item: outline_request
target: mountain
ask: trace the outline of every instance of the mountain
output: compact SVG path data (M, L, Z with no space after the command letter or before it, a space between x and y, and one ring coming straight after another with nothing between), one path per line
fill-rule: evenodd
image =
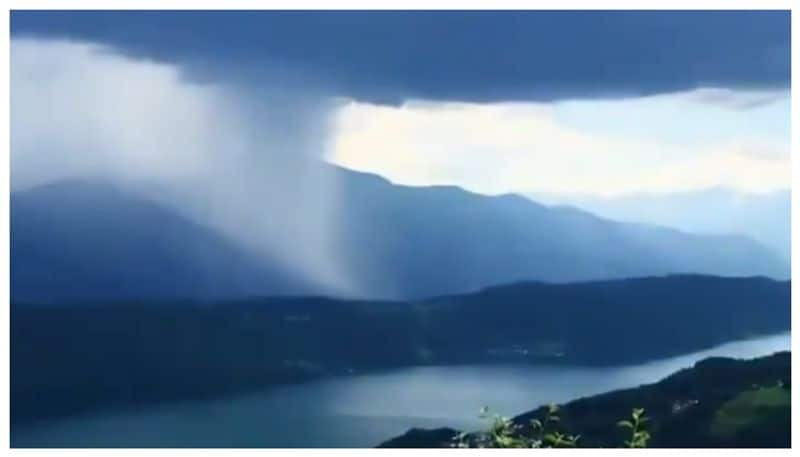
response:
M680 273L697 273L730 276L762 275L777 278L789 278L789 264L752 239L741 236L700 236L660 227L610 221L573 208L549 208L515 195L492 197L471 193L455 187L401 187L376 176L335 168L338 184L337 235L342 268L360 286L360 297L411 299L475 291L491 285L534 279L553 283ZM288 272L279 260L258 257L226 237L161 205L137 196L107 182L75 179L11 194L11 292L15 300L45 302L92 300L204 298L208 299L281 294L331 294L308 279Z
M416 298L478 290L491 285L531 279L559 282L620 278L673 273L697 273L732 276L764 275L782 279L789 277L789 263L750 238L734 235L710 236L689 234L674 229L608 220L574 208L543 206L518 195L488 196L471 193L456 187L411 187L394 185L379 177L340 169L342 193L341 214L344 251L350 253L348 268L365 284L371 285L367 295L397 298Z
M278 269L275 264L255 257L211 230L184 218L153 203L133 196L107 182L74 180L55 183L24 192L13 193L11 199L11 296L16 300L51 302L114 299L190 298L211 299L269 291L276 293L308 289L304 282Z
M559 428L568 433L580 435L578 447L620 447L626 438L626 431L616 425L619 420L628 418L633 408L645 408L646 427L651 436L648 447L665 448L775 447L786 448L791 447L791 354L786 351L769 356L748 360L721 358L705 359L656 383L580 399L567 403L559 408ZM430 430L414 429L384 443L379 447L400 448L423 448L450 447L459 431L448 428ZM541 407L512 419L525 430L531 420L544 418L548 408Z
M724 187L716 187L703 190L661 194L636 194L607 198L584 196L531 195L532 199L560 205L570 205L604 217L622 221L660 225L698 234L739 234L748 236L760 242L788 260L791 255L791 192L787 190L759 194L738 192Z
M761 278L723 278L703 276L671 276L571 284L522 283L490 288L478 293L409 302L340 300L318 297L277 297L213 303L161 302L37 305L13 302L10 311L11 409L12 421L26 421L100 408L129 407L147 403L230 394L322 376L410 366L493 363L539 363L579 365L618 365L684 354L742 338L784 332L790 328L790 283Z
M434 353L448 353L447 359L459 359L467 351L489 351L493 356L511 361L522 361L540 358L584 365L607 364L626 364L692 352L728 341L789 330L791 284L787 281L775 281L764 278L725 278L691 275L667 276L565 284L527 282L489 288L477 293L438 298L426 301L426 333L433 337Z

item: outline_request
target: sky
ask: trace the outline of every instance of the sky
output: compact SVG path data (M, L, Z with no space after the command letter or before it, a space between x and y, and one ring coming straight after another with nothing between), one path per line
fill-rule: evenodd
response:
M789 96L786 92L725 92L707 101L709 88L685 92L618 100L574 100L543 103L437 103L409 101L398 107L350 101L336 113L336 125L329 149L331 160L350 168L382 174L397 183L413 185L456 184L476 192L488 194L516 193L589 194L608 196L641 192L664 193L724 186L748 192L765 192L791 186ZM764 99L755 106L746 105L749 97Z
M272 151L264 156L242 154L282 166L294 155L321 159L353 169L377 173L397 183L412 185L454 184L483 194L532 193L614 195L641 192L665 193L722 186L752 193L790 187L790 40L788 12L198 12L17 12L12 13L12 71L25 72L25 90L12 83L12 141L16 150L11 182L42 182L69 170L162 176L181 175L231 148L219 139ZM105 100L114 99L114 116L98 115L109 107L90 86L76 93L82 69L102 67ZM74 95L62 101L61 119L37 120L34 112L54 109L54 101L34 96L43 92L37 82ZM75 148L67 160L42 152L43 137ZM274 126L265 138L256 120L268 119ZM57 80L58 68L70 68L74 75ZM58 164L48 176L46 163Z

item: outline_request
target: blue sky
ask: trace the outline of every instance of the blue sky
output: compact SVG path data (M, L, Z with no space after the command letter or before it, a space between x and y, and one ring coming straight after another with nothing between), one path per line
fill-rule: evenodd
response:
M17 12L12 13L12 98L18 98L11 116L17 163L41 164L58 158L37 156L40 145L24 141L45 138L76 152L106 148L135 154L129 130L151 137L145 157L126 156L124 162L162 175L164 164L143 163L170 154L182 130L176 129L159 145L151 118L172 117L185 125L185 113L201 105L207 116L202 125L186 125L183 133L189 146L198 144L197 135L215 118L221 91L246 95L225 98L227 117L245 118L255 111L270 119L291 117L297 123L317 126L301 135L319 135L320 157L351 168L379 173L396 182L415 185L456 184L481 193L524 192L620 194L641 191L671 192L723 185L754 193L790 186L789 115L790 37L788 12L114 12ZM119 98L113 89L104 97L59 98L62 92L90 91L99 83L114 86L114 77L146 93L148 85L159 88L159 100L144 104L135 97ZM35 112L64 110L62 118L82 118L69 110L80 111L90 123L111 101L124 128L106 119L88 131L73 121L74 131L66 132L63 126L34 119ZM78 170L95 162L120 162L87 155L66 168ZM288 105L317 106L288 116L282 112ZM295 145L295 129L285 130L284 145ZM55 95L44 100L38 82ZM84 82L73 75L91 72ZM288 94L276 103L275 93ZM101 138L102 145L84 146Z
M558 116L567 125L584 131L634 137L648 137L675 144L710 143L724 140L735 133L748 132L752 137L788 139L791 131L790 115L791 111L790 98L785 91L741 91L713 89L685 93L681 96L667 95L613 101L579 100L564 101L558 104Z

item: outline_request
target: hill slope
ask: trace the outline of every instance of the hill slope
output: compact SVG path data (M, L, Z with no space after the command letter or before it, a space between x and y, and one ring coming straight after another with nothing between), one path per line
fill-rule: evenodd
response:
M336 216L340 221L338 233L342 267L362 286L361 297L405 299L475 291L491 285L531 279L564 282L682 273L696 273L737 276L762 275L777 278L788 278L788 263L751 239L738 236L696 236L665 228L613 222L578 210L561 208L551 209L518 196L487 197L452 187L414 188L394 185L375 176L337 169L341 197ZM331 293L313 285L312 278L299 278L274 259L258 258L228 239L153 202L138 198L107 183L91 181L66 181L11 195L11 290L15 300L54 302L84 299L100 300L244 297L252 295Z
M667 194L635 194L618 197L602 198L584 196L530 195L536 201L537 197L552 204L569 205L594 213L601 217L644 224L654 224L700 234L742 234L753 238L788 260L791 254L791 194L789 190L758 194L743 193L720 187L696 191L690 191Z
M349 268L365 283L373 286L367 295L397 298L416 298L473 291L492 285L532 279L556 282L567 282L681 273L695 273L737 276L762 275L782 279L788 278L788 263L758 243L741 236L700 236L660 227L616 222L571 208L550 208L516 195L492 197L471 193L455 187L410 187L394 185L376 176L340 170L343 193L341 214L344 251L350 253Z
M280 270L278 266L257 258L211 230L146 200L137 198L108 183L96 181L66 181L11 195L11 294L14 300L49 302L114 299L119 300L163 298L215 299L266 292L281 293L308 289L308 285Z
M247 301L200 304L168 302L38 306L15 302L11 308L11 378L12 420L28 420L92 409L233 393L330 374L419 365L498 363L624 364L688 353L747 336L784 332L790 326L790 284L761 278L730 279L694 276L676 276L562 285L529 283L487 289L480 293L416 302L343 301L316 297L255 299Z
M724 358L710 358L699 362L693 367L678 372L656 383L580 399L568 403L560 407L560 427L567 432L580 435L579 447L619 447L627 437L626 432L616 425L618 420L629 417L632 408L644 408L646 416L650 418L647 428L652 436L648 447L680 448L715 447L791 447L791 356L788 351L747 361ZM384 442L380 447L407 447L416 448L449 447L458 431L447 428L433 430L413 429L401 436ZM542 407L514 418L515 423L525 426L533 419L544 417L546 408Z

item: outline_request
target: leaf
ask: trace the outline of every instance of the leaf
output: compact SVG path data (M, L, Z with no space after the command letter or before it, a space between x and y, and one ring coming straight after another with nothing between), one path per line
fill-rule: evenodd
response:
M498 436L495 441L497 442L499 448L500 447L509 447L513 444L513 440L511 438L503 436Z
M634 426L633 425L630 421L626 420L622 420L618 422L617 421L617 426L620 427L628 428L633 429Z

